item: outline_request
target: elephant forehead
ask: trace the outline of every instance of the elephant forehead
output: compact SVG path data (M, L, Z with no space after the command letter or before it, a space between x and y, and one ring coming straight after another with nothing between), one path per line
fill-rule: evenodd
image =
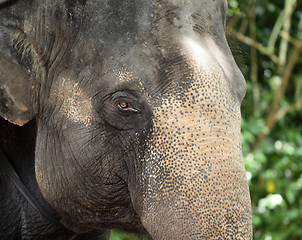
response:
M92 118L92 109L93 109L91 97L87 96L84 92L80 87L78 83L74 83L72 80L68 79L62 78L58 88L52 88L50 95L54 102L58 102L58 111L63 115L69 120L73 122L83 124L87 126L91 124Z

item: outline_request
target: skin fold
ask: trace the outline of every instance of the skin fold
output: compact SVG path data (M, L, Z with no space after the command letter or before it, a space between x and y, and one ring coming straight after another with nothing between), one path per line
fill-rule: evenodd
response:
M61 218L64 226L53 226L45 220L37 220L45 226L42 231L37 231L38 224L29 217L38 213L29 208L24 221L20 210L16 210L14 219L7 220L0 239L12 239L13 233L23 239L59 239L56 232L61 231L60 239L71 239L78 233L77 239L101 239L108 239L108 229L116 228L132 232L149 233L153 239L252 239L251 203L242 156L240 130L241 117L240 108L245 92L245 81L230 52L225 36L227 2L223 0L193 0L189 1L169 0L132 1L60 0L26 0L6 3L0 8L0 95L1 137L1 146L17 163L30 165L25 174L29 180L28 184L40 199ZM20 151L27 160L22 162L4 142L8 139L13 142L12 134L19 136L17 143L23 146ZM17 195L9 192L2 200L5 204ZM9 184L1 180L1 189L11 189ZM49 232L48 236L41 238L41 232ZM22 207L25 203L16 201L16 206Z

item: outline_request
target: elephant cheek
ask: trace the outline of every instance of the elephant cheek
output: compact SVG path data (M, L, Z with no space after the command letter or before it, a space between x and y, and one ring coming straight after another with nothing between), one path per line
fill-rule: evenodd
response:
M240 128L240 104L233 95L226 83L223 74L212 71L199 72L194 70L193 76L194 82L186 89L186 93L175 97L168 96L163 104L154 111L153 128L153 133L148 146L149 150L144 163L144 171L142 180L143 192L143 203L141 217L144 226L154 239L251 239L252 235L250 195L246 178L244 164L242 158Z

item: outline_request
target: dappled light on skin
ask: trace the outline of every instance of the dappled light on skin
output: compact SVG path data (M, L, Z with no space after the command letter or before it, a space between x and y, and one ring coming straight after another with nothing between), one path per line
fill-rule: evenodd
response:
M200 43L198 43L194 40L188 37L183 37L180 41L182 46L182 50L185 55L189 54L190 58L201 66L203 67L207 66L213 61L208 52Z
M222 68L227 79L234 79L234 73L233 75L234 70L234 66L237 66L235 65L231 65L230 59L226 55L221 49L221 47L216 44L218 43L214 41L212 37L208 36L204 38L206 39L205 40L207 49L209 49L213 57L217 62L221 68ZM234 62L233 62L234 64L236 63Z
M62 104L59 111L64 115L71 121L76 123L80 123L86 126L90 126L92 119L92 103L91 98L86 95L80 87L78 83L75 83L69 79L62 78L62 83L59 89L55 90L51 93L51 97L59 99Z
M181 41L182 43L183 49L189 53L191 58L201 66L209 66L209 64L212 64L214 60L216 60L220 67L224 72L225 73L227 78L232 79L233 75L234 67L230 65L228 57L225 54L213 39L210 36L204 37L204 45L200 42L197 43L196 41L188 37L184 37Z

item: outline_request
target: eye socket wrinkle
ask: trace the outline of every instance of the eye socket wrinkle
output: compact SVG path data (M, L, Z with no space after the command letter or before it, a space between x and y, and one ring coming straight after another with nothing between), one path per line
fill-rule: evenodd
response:
M102 116L105 122L109 124L112 127L119 130L141 129L148 125L149 118L150 114L148 108L138 92L130 91L124 90L126 91L119 91L112 93L108 94L104 97L102 101L98 101L100 105L99 110L100 116Z

